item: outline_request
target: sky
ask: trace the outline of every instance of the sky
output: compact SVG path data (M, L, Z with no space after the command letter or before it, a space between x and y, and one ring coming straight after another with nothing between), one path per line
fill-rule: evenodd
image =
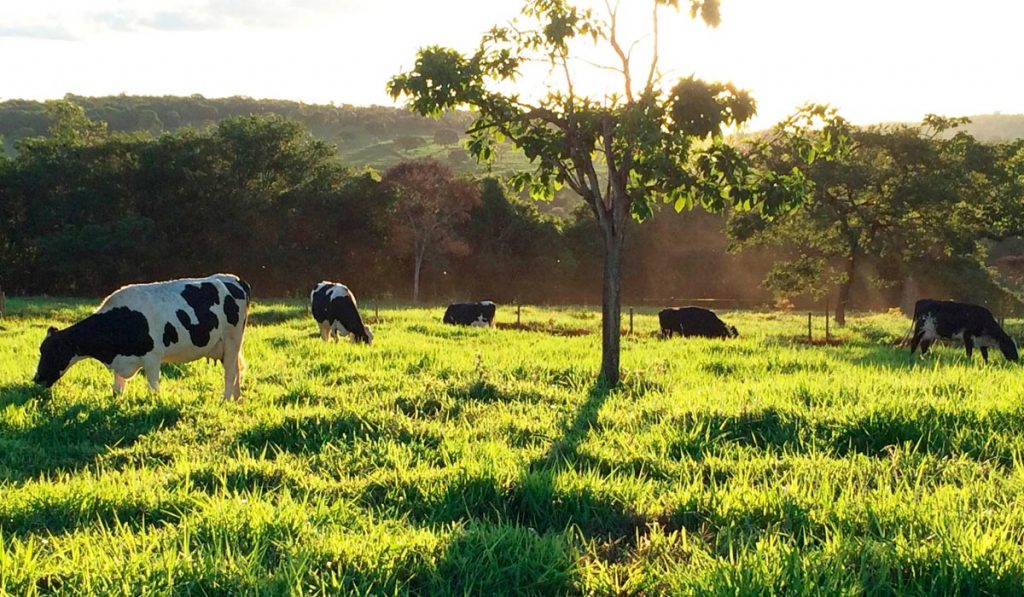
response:
M312 103L396 105L384 90L390 76L412 67L417 48L435 43L470 52L486 29L516 16L520 0L33 0L0 0L0 99L122 94L232 96L290 99ZM706 79L728 81L751 92L759 104L755 128L770 126L807 101L830 103L852 122L914 121L931 112L951 116L993 113L1024 113L1024 50L1019 44L1019 29L1024 20L1024 1L1005 0L722 0L722 24L712 30L679 14L663 18L660 59L666 80L693 74ZM614 73L579 63L580 80L596 93L619 83ZM647 16L648 1L622 0L621 14ZM651 40L645 37L638 46L638 59ZM540 89L543 82L523 82Z

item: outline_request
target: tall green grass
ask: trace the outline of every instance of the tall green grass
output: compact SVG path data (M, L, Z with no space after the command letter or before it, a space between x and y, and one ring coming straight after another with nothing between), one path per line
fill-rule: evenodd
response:
M49 392L30 385L45 328L87 315L92 305L80 301L10 300L8 317L0 321L0 594L507 594L701 594L1020 593L1024 580L1024 371L997 355L989 365L967 361L960 347L940 348L926 361L895 345L909 324L896 314L856 316L828 347L807 345L806 319L799 314L724 313L744 334L739 340L657 339L655 313L641 312L623 346L623 384L612 392L593 383L599 360L599 313L588 308L524 308L522 330L507 309L499 312L500 329L454 328L440 324L441 309L381 308L373 346L323 343L301 303L260 302L252 314L245 350L249 365L242 403L220 401L220 366L201 362L165 367L159 396L135 378L121 398L110 395L110 374L96 361L78 364Z

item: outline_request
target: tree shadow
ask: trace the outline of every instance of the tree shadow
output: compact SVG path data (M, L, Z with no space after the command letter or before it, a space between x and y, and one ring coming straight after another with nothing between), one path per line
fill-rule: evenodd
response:
M593 334L597 330L589 328L569 327L559 326L553 323L536 322L514 323L496 322L495 327L501 330L522 331L540 333L556 336L565 337L575 337Z
M161 429L175 426L182 416L178 406L159 405L147 410L122 411L118 405L97 407L79 403L28 428L19 428L0 422L0 480L18 481L60 471L76 471L88 466L112 448L130 446L145 434Z

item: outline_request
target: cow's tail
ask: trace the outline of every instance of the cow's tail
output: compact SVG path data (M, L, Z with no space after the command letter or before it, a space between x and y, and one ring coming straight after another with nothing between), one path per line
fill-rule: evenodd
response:
M897 341L896 346L901 347L905 347L909 346L916 326L917 321L915 317L910 321L910 326L903 336Z

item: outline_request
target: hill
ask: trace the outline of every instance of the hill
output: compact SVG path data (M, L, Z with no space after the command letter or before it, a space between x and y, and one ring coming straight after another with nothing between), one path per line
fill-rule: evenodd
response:
M484 168L474 163L461 147L465 130L473 118L470 112L449 113L436 120L419 116L399 107L307 104L293 101L243 97L209 98L196 94L189 96L117 96L91 97L68 94L64 98L83 106L90 118L106 121L111 131L148 131L155 134L184 127L200 128L233 116L268 113L284 116L301 122L317 137L336 145L343 160L352 165L385 168L405 159L429 156L446 161L462 172L477 172ZM13 99L0 103L0 135L8 152L12 152L15 142L20 138L46 134L49 124L43 102ZM1024 114L988 114L972 116L965 130L983 142L996 142L1024 137ZM488 171L501 174L524 164L523 158L510 149L502 153Z
M337 146L341 158L347 163L357 166L370 166L382 169L406 159L430 156L448 162L459 171L474 172L484 169L472 161L461 146L465 130L473 118L469 112L449 113L436 120L422 117L397 107L308 104L284 100L255 99L246 97L206 98L201 95L181 96L126 96L87 97L69 94L64 98L82 106L90 118L107 122L110 130L119 132L146 131L156 134L184 127L202 128L229 117L253 114L276 114L301 122L317 137ZM6 152L12 153L17 139L46 134L49 124L44 102L25 100L0 101L0 131ZM500 154L496 163L486 170L498 173L508 171L524 161L516 152L508 151Z

